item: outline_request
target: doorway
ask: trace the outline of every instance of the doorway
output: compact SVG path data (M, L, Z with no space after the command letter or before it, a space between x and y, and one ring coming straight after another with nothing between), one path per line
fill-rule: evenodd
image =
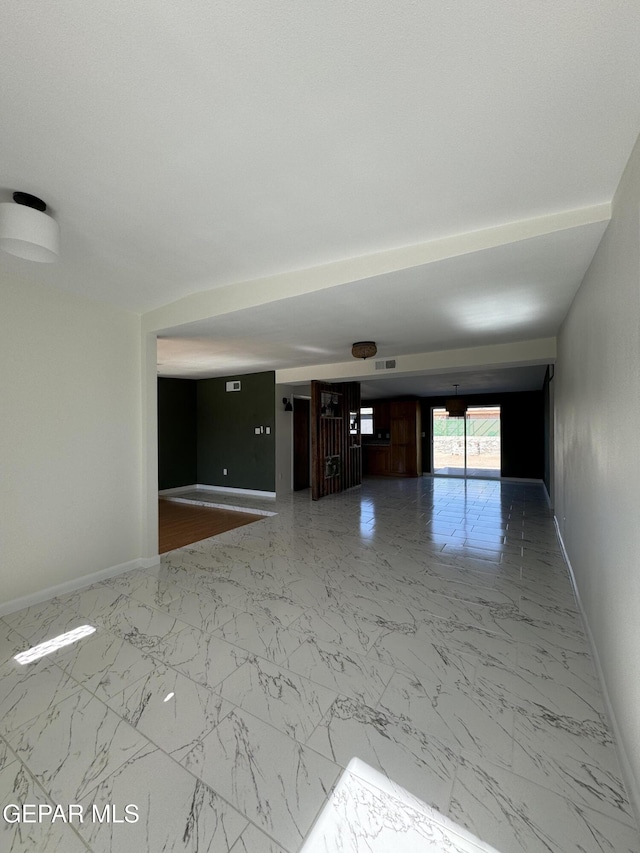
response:
M432 408L432 470L434 475L461 477L499 478L501 473L501 429L500 406L469 406L464 417L449 417L445 408Z
M293 401L293 487L294 491L302 490L310 487L310 400L296 397Z

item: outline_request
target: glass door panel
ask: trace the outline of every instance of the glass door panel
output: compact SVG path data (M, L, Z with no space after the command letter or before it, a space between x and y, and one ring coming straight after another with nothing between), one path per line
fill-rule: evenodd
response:
M500 428L500 406L491 407L468 407L466 417L466 456L467 476L490 476L499 477L501 465Z
M433 408L433 473L452 476L464 476L466 468L465 457L465 418L449 418L445 409Z

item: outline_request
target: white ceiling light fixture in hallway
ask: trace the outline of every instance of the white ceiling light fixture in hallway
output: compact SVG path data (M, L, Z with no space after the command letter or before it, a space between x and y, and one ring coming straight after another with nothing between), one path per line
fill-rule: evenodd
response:
M28 193L18 191L13 193L13 202L0 203L0 249L19 258L42 263L49 263L56 260L59 252L59 225L47 212L47 204L39 198Z

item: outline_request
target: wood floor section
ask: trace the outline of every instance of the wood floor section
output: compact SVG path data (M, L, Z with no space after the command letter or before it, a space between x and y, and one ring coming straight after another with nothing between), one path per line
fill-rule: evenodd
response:
M265 516L234 511L183 504L168 500L159 499L159 550L161 554L259 520L263 520Z

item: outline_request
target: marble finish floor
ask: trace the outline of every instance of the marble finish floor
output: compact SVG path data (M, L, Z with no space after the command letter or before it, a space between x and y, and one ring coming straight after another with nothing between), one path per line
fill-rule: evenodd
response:
M417 480L367 480L361 488L314 503L303 493L273 502L277 515L164 555L158 566L125 574L0 619L0 782L2 804L82 805L85 821L0 824L0 849L8 851L119 851L210 851L214 853L298 853L345 767L356 757L484 843L503 853L639 853L640 839L623 785L604 705L581 620L541 486L537 484L424 477ZM87 623L97 629L91 636L24 666L13 661L15 653ZM340 849L356 853L368 838L365 828ZM125 805L137 805L138 822L125 821ZM109 806L111 820L90 820L93 806L101 816Z

